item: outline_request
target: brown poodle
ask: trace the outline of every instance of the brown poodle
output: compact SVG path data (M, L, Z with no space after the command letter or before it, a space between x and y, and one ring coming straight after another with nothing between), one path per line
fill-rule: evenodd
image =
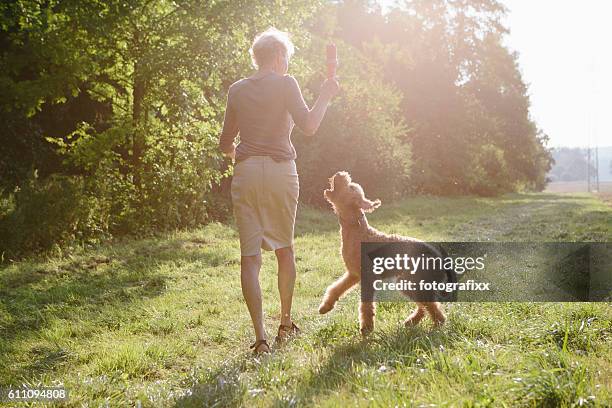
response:
M371 201L365 197L362 187L353 181L347 172L338 172L330 180L331 188L324 191L324 197L332 204L333 208L339 219L341 239L341 251L347 272L328 287L319 308L321 315L333 309L338 299L361 280L361 242L411 242L418 246L425 243L417 239L395 235L387 235L377 230L369 225L365 215L380 206L381 200ZM439 302L417 302L417 307L404 322L407 326L418 324L427 312L432 319L435 325L442 325L446 319ZM359 309L360 331L365 335L372 331L374 327L375 303L362 301Z

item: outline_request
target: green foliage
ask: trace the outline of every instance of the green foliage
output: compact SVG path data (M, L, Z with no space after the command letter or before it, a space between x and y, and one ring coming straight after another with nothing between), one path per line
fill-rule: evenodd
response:
M332 37L339 47L341 93L333 102L318 133L311 140L296 132L302 201L319 203L328 178L337 170L349 170L372 197L387 200L412 192L493 195L510 191L543 188L551 157L545 147L547 138L528 117L529 98L517 64L517 56L503 46L503 6L497 1L413 0L385 14L370 1L244 0L231 1L169 0L54 0L46 2L17 0L0 5L0 41L3 51L0 61L0 118L5 126L0 133L0 186L5 201L16 190L15 201L2 210L14 223L30 210L24 191L41 202L56 194L46 183L57 184L57 175L77 183L84 200L95 199L99 218L93 230L77 222L81 235L141 233L192 226L228 216L229 202L220 192L231 170L216 149L228 85L251 72L248 48L255 34L271 25L291 32L298 51L291 63L290 72L298 77L309 102L314 102L324 77L324 44ZM28 249L49 247L46 238L27 245ZM40 175L33 188L30 175L35 170Z
M6 119L6 127L0 134L0 187L8 192L26 188L29 173L36 168L42 184L55 174L80 176L83 195L98 199L105 233L142 233L198 225L214 217L224 218L227 214L227 203L219 203L212 191L228 171L216 148L227 86L250 71L250 60L246 51L255 33L272 24L281 28L300 27L316 8L317 2L296 0L279 3L264 1L203 2L196 0L117 1L79 0L40 2L21 0L1 5L0 12L2 53L0 79L4 91L0 99L0 117ZM17 214L30 211L23 192L19 194L13 219L28 221ZM48 200L54 193L41 186L34 200ZM298 47L307 41L303 31L293 29ZM26 245L28 249L49 247L46 240Z
M342 91L333 102L320 129L312 138L302 135L296 136L296 145L299 152L298 159L301 199L307 202L316 203L323 203L322 191L328 187L328 178L337 171L348 170L372 197L385 199L398 197L407 190L410 170L410 146L402 142L408 131L400 115L399 105L402 96L382 81L353 47L343 44L338 44L341 51L339 57L343 62L342 79ZM314 66L324 46L324 41L314 39L308 54ZM317 95L322 78L315 78L310 84L311 93Z
M472 176L469 182L471 185L470 189L482 195L495 195L502 191L508 191L512 189L511 180L507 167L508 167L504 157L504 153L502 149L492 144L483 146L479 150L478 155L473 164L470 176Z
M35 173L29 180L18 189L14 195L14 209L0 218L0 240L2 244L0 252L6 258L34 251L43 250L76 242L93 242L105 235L109 221L108 210L99 199L86 191L84 178L55 175L41 181Z
M550 166L550 155L545 148L546 136L540 133L529 117L529 96L517 65L517 56L504 47L502 41L506 30L501 23L505 12L501 3L495 0L477 1L416 0L404 3L383 16L380 9L372 8L367 1L345 1L338 8L338 35L361 50L368 58L380 64L384 79L396 86L403 96L401 105L404 118L412 130L404 140L411 145L414 159L411 185L418 191L439 194L497 194L522 188L543 189L545 182L545 175Z
M160 129L158 139L153 142L143 157L143 167L148 170L142 173L141 209L148 213L142 215L141 221L146 220L149 228L169 229L183 227L193 227L209 220L208 214L209 208L207 201L211 198L213 185L220 181L222 174L220 170L216 139L212 136L218 133L211 131L206 124L193 123L188 128L164 131ZM188 137L177 137L176 134L186 134Z

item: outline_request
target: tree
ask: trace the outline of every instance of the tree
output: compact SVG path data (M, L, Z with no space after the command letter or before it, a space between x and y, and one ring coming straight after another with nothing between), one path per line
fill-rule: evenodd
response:
M552 154L554 161L550 174L551 181L585 181L587 178L587 167L590 166L591 175L596 172L594 165L587 162L587 155L585 149L561 147L552 150Z
M294 137L298 156L297 162L300 175L300 200L313 204L324 204L323 191L330 185L328 180L336 171L349 171L355 180L361 184L370 196L387 200L399 197L406 192L409 180L411 160L410 147L402 142L408 130L401 116L400 106L401 94L384 82L376 65L371 65L356 49L337 40L341 65L340 71L342 91L333 101L317 134L311 138L298 134ZM306 54L311 66L321 65L325 42L315 36ZM308 82L308 95L316 95L323 79L321 75L313 74Z
M465 0L417 0L401 2L385 16L367 1L344 1L339 7L338 13L349 17L339 19L338 35L361 50L371 60L382 64L384 78L401 90L403 116L412 131L406 134L405 142L411 144L414 160L412 184L419 191L440 194L466 193L491 194L523 188L541 188L550 164L549 155L544 145L546 139L529 118L529 97L516 62L516 55L509 52L501 43L506 30L501 23L505 9L498 1L490 0L476 2ZM357 20L364 29L358 32L350 24Z
M85 183L78 183L109 217L108 227L113 233L147 231L195 225L209 219L212 212L217 211L211 189L225 174L224 162L216 148L227 88L233 82L251 70L247 49L256 32L273 25L283 28L292 27L299 47L308 40L302 24L316 9L318 3L304 0L271 1L137 0L53 0L46 2L17 0L0 5L0 23L2 51L0 82L5 90L0 98L0 116L9 125L1 133L0 162L3 188L10 192L21 186L32 186L26 191L50 191L45 184L52 174L81 178ZM18 203L25 203L24 190L18 190Z

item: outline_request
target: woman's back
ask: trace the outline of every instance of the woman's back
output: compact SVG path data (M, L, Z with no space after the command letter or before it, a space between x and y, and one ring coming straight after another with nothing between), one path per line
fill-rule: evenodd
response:
M224 130L221 136L221 145L226 144L230 145L239 131L240 137L240 142L236 149L236 160L240 161L251 156L269 156L277 160L292 160L296 158L296 153L290 139L290 135L293 127L293 122L302 127L308 114L308 108L303 99L296 80L290 75L279 75L273 72L269 72L260 76L255 76L239 80L230 87L228 94L228 104L225 117Z

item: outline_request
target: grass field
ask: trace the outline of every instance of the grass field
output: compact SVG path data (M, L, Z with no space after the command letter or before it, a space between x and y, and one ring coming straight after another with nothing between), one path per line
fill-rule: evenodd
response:
M344 270L338 252L337 221L330 211L299 209L296 244L298 275L294 312L304 334L267 357L253 358L248 349L253 335L240 289L237 233L233 227L215 223L198 230L176 233L153 239L120 241L97 249L77 250L68 256L17 262L0 268L0 385L63 383L71 394L66 406L135 406L139 400L142 406L354 406L526 406L612 406L612 310L609 304L565 303L462 303L446 305L448 324L437 331L429 324L407 330L401 324L412 305L389 303L379 305L377 330L365 341L359 336L356 318L358 291L351 292L330 314L321 317L315 312L325 287ZM417 198L383 206L369 217L377 228L430 240L519 241L608 241L612 233L612 208L592 195L526 194L494 198ZM271 254L265 254L261 276L268 333L273 337L278 321L275 263Z

